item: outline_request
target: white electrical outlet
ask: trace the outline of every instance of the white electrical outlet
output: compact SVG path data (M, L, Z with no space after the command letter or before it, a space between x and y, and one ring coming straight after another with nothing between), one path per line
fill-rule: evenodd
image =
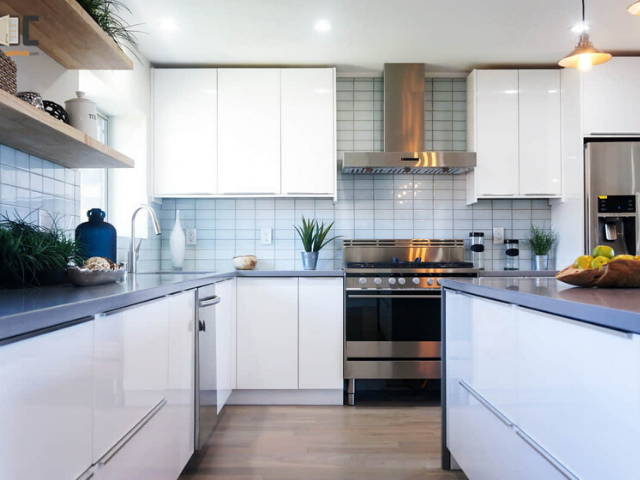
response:
M272 229L270 228L265 227L260 229L260 236L261 244L264 245L271 245L272 243Z
M190 228L186 230L186 245L188 245L193 246L197 244L197 230L194 228Z
M504 242L505 236L504 231L504 227L493 227L493 244L503 244Z

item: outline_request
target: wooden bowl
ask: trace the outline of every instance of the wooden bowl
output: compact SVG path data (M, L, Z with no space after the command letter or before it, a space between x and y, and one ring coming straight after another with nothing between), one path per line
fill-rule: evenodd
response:
M603 266L601 269L577 269L572 266L565 268L556 275L556 279L568 284L576 286L585 287L616 288L640 288L640 261L632 260L615 260Z

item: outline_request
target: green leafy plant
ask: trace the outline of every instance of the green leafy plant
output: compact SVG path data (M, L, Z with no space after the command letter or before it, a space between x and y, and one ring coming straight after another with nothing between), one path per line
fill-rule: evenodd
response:
M119 0L77 0L82 7L96 22L121 48L125 47L135 55L135 50L137 47L137 41L135 36L136 31L132 28L136 26L127 23L120 14L121 10L131 14L129 7Z
M530 245L535 255L548 255L556 240L557 236L555 232L551 230L545 230L532 225L530 226Z
M52 282L56 279L61 279L69 261L81 262L77 247L74 241L67 238L62 230L55 225L49 229L30 223L24 218L18 217L11 219L4 215L0 219L0 284L6 287L13 287L34 286Z
M306 252L317 252L329 243L340 236L336 236L326 239L335 222L332 222L326 226L324 222L319 224L318 221L314 219L306 219L302 216L302 221L300 226L294 226L294 227L300 238Z

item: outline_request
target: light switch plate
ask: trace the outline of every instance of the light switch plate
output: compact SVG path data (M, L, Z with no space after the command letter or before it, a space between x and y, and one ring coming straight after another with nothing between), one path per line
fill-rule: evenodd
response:
M504 231L504 227L493 227L493 244L503 244L504 242L505 236Z
M186 230L186 245L193 246L197 244L197 230L194 228L190 228Z
M271 245L272 243L272 229L267 227L260 229L260 240L262 245Z

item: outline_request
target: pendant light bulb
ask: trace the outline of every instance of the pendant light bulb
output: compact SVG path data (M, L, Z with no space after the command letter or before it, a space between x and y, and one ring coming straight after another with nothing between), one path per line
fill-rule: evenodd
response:
M576 68L582 71L587 71L591 70L592 66L604 63L608 61L612 58L611 54L596 49L592 44L588 33L585 31L580 35L578 43L575 49L557 63L561 66L567 68ZM582 23L585 24L585 9L584 0L582 0Z
M640 1L636 1L636 2L629 6L627 10L631 15L640 16Z

